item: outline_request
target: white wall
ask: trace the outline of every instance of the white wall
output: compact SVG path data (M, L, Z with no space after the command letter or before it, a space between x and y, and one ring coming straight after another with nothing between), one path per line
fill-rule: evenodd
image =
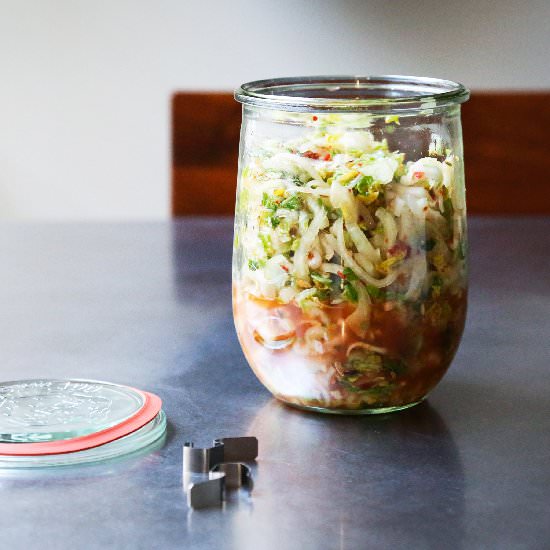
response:
M357 1L253 0L247 1L125 0L0 0L0 217L15 219L157 219L169 216L170 180L169 108L172 91L186 89L231 89L243 81L274 76L326 73L417 74L454 78L473 88L550 88L550 1L476 0Z

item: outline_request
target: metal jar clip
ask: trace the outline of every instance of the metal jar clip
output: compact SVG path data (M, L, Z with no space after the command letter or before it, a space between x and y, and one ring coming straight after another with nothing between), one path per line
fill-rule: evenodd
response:
M256 437L232 437L213 440L213 447L201 448L196 448L192 442L185 442L183 448L183 472L184 488L187 493L187 502L190 507L197 508L220 505L223 501L226 488L246 488L250 492L253 486L252 474L250 468L241 462L248 461L254 461L258 455L258 441ZM193 474L208 474L209 479L197 482L191 481Z

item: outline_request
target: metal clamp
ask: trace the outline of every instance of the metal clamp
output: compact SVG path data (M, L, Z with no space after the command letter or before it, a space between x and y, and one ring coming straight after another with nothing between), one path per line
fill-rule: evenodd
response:
M219 505L222 503L225 489L225 474L221 473L210 473L208 480L203 481L196 483L190 483L187 490L187 503L190 508L202 508Z
M206 448L195 448L193 442L185 442L183 448L183 468L184 472L193 473L208 473L212 467L224 461L224 444L215 439L212 447Z
M253 485L252 474L250 468L241 462L248 461L254 461L258 455L258 441L256 437L234 437L214 440L212 447L204 448L195 448L193 442L185 442L183 448L183 481L187 496L188 505L193 508L201 508L211 506L220 505L224 498L226 488L237 488L244 487L251 493ZM193 474L208 474L209 479L197 482L192 481Z
M220 473L225 475L225 488L237 489L243 487L247 489L250 493L253 487L253 483L251 469L246 465L242 463L231 462L229 463L224 463L216 465L211 471L211 474Z
M223 462L245 462L257 460L258 452L258 441L256 437L250 436L246 436L244 437L233 437L217 439L213 441L214 446L223 446Z

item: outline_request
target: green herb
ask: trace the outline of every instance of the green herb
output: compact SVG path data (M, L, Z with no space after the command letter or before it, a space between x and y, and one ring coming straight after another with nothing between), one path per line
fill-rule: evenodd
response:
M332 210L333 209L329 208L321 198L318 198L317 200L317 204L327 212L327 214L330 214Z
M275 211L278 207L278 205L273 198L269 197L269 195L268 194L264 192L262 198L262 206L269 210Z
M369 192L369 188L373 185L375 179L371 176L364 176L356 183L355 188L359 194L365 195Z
M316 272L311 272L310 275L314 282L324 286L328 286L332 283L331 279L320 274Z
M330 289L319 289L316 294L317 298L322 301L326 301L330 299L331 295L331 293Z
M283 200L280 204L280 208L282 208L292 210L296 210L301 208L301 200L299 196L297 195L291 195L291 196Z
M342 218L342 210L339 208L330 208L329 206L328 215L329 219L333 220L333 221L339 218Z
M394 389L395 385L387 383L382 386L377 386L369 388L364 389L354 385L354 383L344 379L342 379L337 382L349 392L359 393L365 396L369 396L373 398L380 399L388 397L392 390Z
M359 373L372 372L377 373L382 367L382 356L376 353L362 350L353 350L350 354L347 362L343 365L344 373Z
M264 266L265 262L258 260L249 259L248 262L248 266L251 271L255 271Z
M260 233L259 238L265 251L268 256L273 252L272 248L271 239L269 235L267 235Z
M443 214L446 219L449 220L452 216L454 210L453 208L452 201L450 198L446 198L443 202Z
M393 390L395 386L392 384L387 383L386 385L377 386L363 390L363 394L371 396L378 399L381 399L389 396Z
M354 273L352 269L348 267L345 267L343 271L344 276L347 280L351 281L355 281L358 280L358 276Z
M281 223L281 219L275 215L271 215L268 219L269 219L272 228L276 228Z
M401 369L402 365L397 361L384 359L380 354L363 350L355 350L350 353L348 360L342 366L342 377L337 381L341 386L352 392L359 392L364 395L377 398L386 396L391 392L394 387L385 377L389 372L396 372ZM376 380L376 385L371 387L361 388L362 384L370 385Z
M372 285L366 284L367 291L371 297L377 299L382 297L384 293L381 289Z
M358 293L355 287L350 283L346 281L344 284L343 295L344 298L349 301L355 303L358 301Z

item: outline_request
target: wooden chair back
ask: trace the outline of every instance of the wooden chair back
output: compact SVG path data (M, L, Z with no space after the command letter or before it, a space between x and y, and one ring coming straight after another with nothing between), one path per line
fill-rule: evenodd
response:
M546 175L549 163L548 133L550 129L550 92L481 93L474 93L462 109L468 206L470 213L485 214L550 214L550 190ZM174 94L172 103L172 211L174 216L193 215L233 215L234 206L241 113L241 105L236 102L230 93L182 93Z

